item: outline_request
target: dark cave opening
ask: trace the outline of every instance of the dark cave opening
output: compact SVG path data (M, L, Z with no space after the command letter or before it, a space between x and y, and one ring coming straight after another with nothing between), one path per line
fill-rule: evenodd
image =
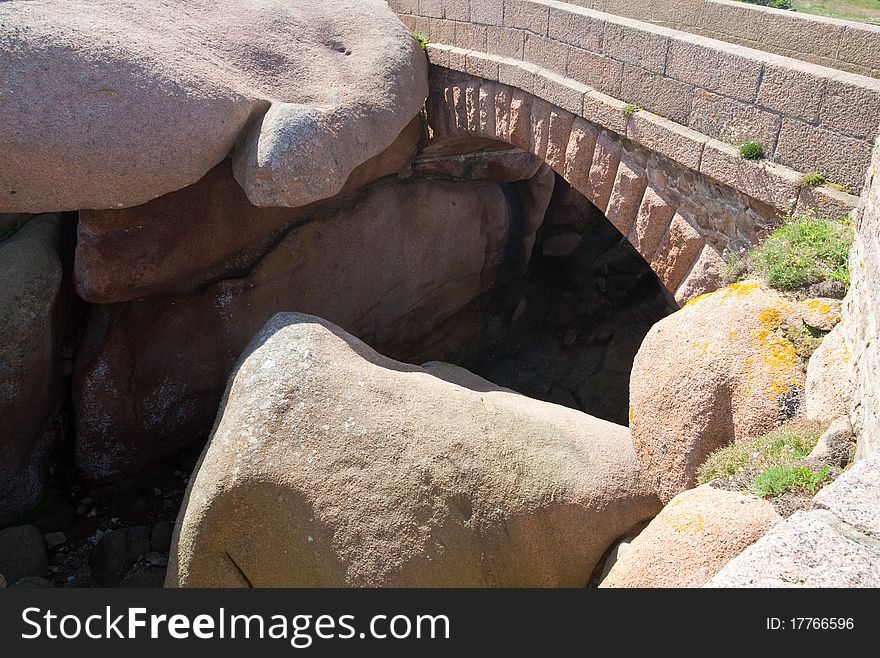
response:
M643 258L593 204L557 175L555 190L543 224L538 232L527 273L511 283L489 290L441 325L408 356L411 362L444 361L459 365L496 384L534 398L570 407L621 425L628 425L629 377L635 355L645 335L655 323L678 308Z

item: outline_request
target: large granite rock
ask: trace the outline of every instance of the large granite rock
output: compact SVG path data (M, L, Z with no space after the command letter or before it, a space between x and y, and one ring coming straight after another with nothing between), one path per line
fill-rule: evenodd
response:
M0 38L4 99L0 107L0 142L5 146L0 168L0 212L101 209L135 206L197 182L231 153L236 177L254 205L298 207L337 194L355 167L384 151L419 111L427 94L427 66L423 52L385 2L378 0L339 0L235 2L227 0L173 0L146 10L141 2L100 0L13 0L0 3Z
M205 283L248 268L295 223L309 216L319 204L296 208L263 208L252 205L232 174L232 163L228 159L213 169L197 183L143 205L120 210L80 211L75 271L76 290L86 300L98 303L116 303L172 291L192 291ZM415 118L389 149L355 169L340 194L344 195L378 178L397 173L407 167L417 148L421 134L421 121Z
M602 582L600 587L627 587L636 588L659 587L701 587L729 561L783 520L769 501L732 491L723 491L704 485L677 495L631 543Z
M594 567L613 540L658 511L659 501L640 481L638 464L626 429L575 411L502 390L471 390L437 377L429 370L387 359L329 322L300 314L278 314L267 324L246 350L229 383L214 432L190 487L177 525L166 585L175 587L414 586L586 586Z
M79 354L73 390L77 422L76 460L82 472L91 479L105 479L124 474L170 456L207 438L230 368L253 336L277 311L294 310L322 315L381 349L413 343L494 284L500 283L524 271L552 191L553 173L545 166L532 181L505 184L487 181L458 182L390 179L377 182L335 206L322 206L288 232L251 269L199 288L193 292L93 308L85 342Z
M42 494L53 446L60 428L53 420L62 400L62 377L57 355L59 311L62 268L56 249L60 219L54 215L40 215L28 220L15 234L0 243L0 388L0 524L8 522L37 502Z
M829 420L848 415L853 405L853 386L850 380L850 363L852 356L846 345L842 328L835 328L823 340L810 359L807 370L804 406L805 415L808 419Z
M786 325L801 323L807 308L755 283L745 282L699 297L655 325L644 340L634 362L630 383L633 440L647 476L664 502L695 485L697 469L713 451L732 442L764 434L798 412L806 376Z

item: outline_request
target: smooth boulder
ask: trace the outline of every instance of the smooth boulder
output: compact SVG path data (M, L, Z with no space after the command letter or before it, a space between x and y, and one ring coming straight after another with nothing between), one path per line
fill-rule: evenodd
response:
M728 562L765 534L783 519L769 502L755 496L733 491L723 491L704 485L677 495L629 545L599 586L605 588L667 588L700 587L709 581Z
M383 350L415 342L489 288L515 277L526 268L536 233L552 193L553 175L546 166L533 180L514 183L433 181L391 178L381 180L335 204L323 205L280 237L270 250L249 268L184 294L174 294L93 308L72 384L77 426L75 453L79 470L91 480L105 480L131 473L206 440L232 366L253 336L277 311L309 312L327 318Z
M35 504L41 498L52 452L62 426L54 420L62 402L62 376L57 352L58 344L62 266L56 251L60 219L54 215L41 215L29 219L12 235L0 243L0 336L0 480L0 524L10 521Z
M304 221L323 204L317 203L297 208L263 208L252 205L233 176L231 161L225 160L195 184L134 208L79 212L74 276L77 292L87 301L104 304L123 302L170 292L190 292L209 282L250 268L295 223ZM406 170L421 138L421 121L417 118L408 125L389 149L356 169L338 196L324 203L334 202L376 179Z
M12 0L0 3L0 52L4 53L3 74L4 103L0 104L0 141L5 147L0 165L0 212L30 212L131 207L193 184L231 154L236 178L254 205L296 207L336 195L355 168L385 150L422 107L427 94L427 65L424 53L394 13L380 0L338 0L235 2L228 0L170 0L146 12L140 3L105 0Z
M846 345L842 328L834 328L823 340L811 357L807 368L804 409L807 419L829 420L849 414L853 406L853 385L850 379L851 360L852 356Z
M617 537L659 510L659 501L642 483L627 429L575 411L502 390L471 390L432 375L430 370L388 359L327 321L301 314L277 314L253 340L230 379L213 434L190 485L176 528L166 587L296 587L585 586L603 553Z
M636 450L647 477L664 502L695 486L697 469L714 450L736 441L765 434L796 414L801 405L806 378L787 326L802 323L805 307L753 282L743 282L696 298L679 311L658 322L646 336L635 359L630 380L631 426Z

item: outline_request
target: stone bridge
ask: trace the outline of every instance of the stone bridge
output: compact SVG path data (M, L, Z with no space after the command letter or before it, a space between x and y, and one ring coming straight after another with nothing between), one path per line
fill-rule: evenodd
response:
M425 153L464 136L506 143L538 156L605 213L651 265L679 303L712 286L725 250L752 244L780 215L813 212L820 216L841 216L855 206L865 177L880 114L880 80L580 6L597 2L564 3L551 0L391 0L390 4L412 31L426 36L431 71L431 91L427 111L433 142ZM760 141L767 157L757 162L741 159L736 144L747 139ZM802 187L802 175L820 171L832 185Z

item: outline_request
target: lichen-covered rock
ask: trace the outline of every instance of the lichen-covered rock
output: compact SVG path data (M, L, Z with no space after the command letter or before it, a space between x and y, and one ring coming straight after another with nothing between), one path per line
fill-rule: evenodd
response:
M60 219L54 215L41 215L30 219L13 235L0 243L0 384L0 517L0 524L10 521L38 501L42 493L53 446L57 440L58 424L52 421L62 400L62 377L57 356L59 297L62 275L61 263L56 251Z
M108 0L13 0L0 3L0 19L4 101L0 106L0 142L5 146L0 164L0 211L46 211L117 208L139 205L198 181L231 153L236 177L254 205L296 207L337 194L355 167L384 151L421 108L427 93L427 66L423 52L385 2L378 0L337 0L234 2L227 0L172 0L145 11L142 2Z
M387 359L325 320L298 314L276 315L250 344L229 383L214 433L191 484L177 525L166 585L175 587L412 586L585 586L596 564L612 541L659 510L659 502L640 482L638 465L626 429L578 412L502 390L471 390L436 377L429 370Z
M289 230L252 267L189 292L93 308L74 378L73 392L77 424L75 453L79 469L89 478L98 480L132 472L207 439L231 367L251 338L276 312L293 309L322 315L379 348L402 347L421 338L484 291L524 271L552 191L553 174L546 166L532 181L504 184L488 181L455 182L386 178L335 204L322 205Z
M730 443L766 433L794 415L801 402L805 380L803 368L787 327L803 321L805 307L755 283L743 282L697 298L676 313L657 323L645 338L635 360L631 377L631 422L634 444L647 476L664 502L695 485L697 468L711 452Z
M845 343L843 332L836 327L823 340L810 359L807 370L804 409L807 419L828 420L849 414L853 404L853 386L850 380L850 365L851 355Z
M631 543L602 582L599 587L701 587L729 561L783 520L769 502L751 495L744 495L738 492L717 490L707 484L677 495Z

